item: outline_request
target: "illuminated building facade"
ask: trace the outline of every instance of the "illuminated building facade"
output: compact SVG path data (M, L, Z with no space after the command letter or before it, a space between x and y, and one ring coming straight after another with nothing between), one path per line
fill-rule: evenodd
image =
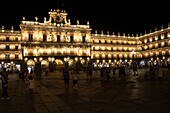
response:
M130 34L129 33L126 37L124 32L122 37L119 32L116 36L113 31L113 35L110 35L109 32L105 35L104 35L102 30L101 34L97 34L97 30L94 35L93 33L92 36L92 43L93 41L92 48L92 52L91 57L93 61L94 66L108 67L113 66L128 65L132 65L134 60L140 66L146 66L148 67L152 65L156 65L166 67L169 63L170 65L170 23L167 28L164 29L162 25L161 31L156 29L158 28L155 28L155 32L151 32L151 30L149 34L142 35L142 34L134 36L135 35L130 36Z
M43 23L39 22L37 17L35 17L35 21L26 21L25 16L22 20L20 26L21 31L14 31L12 26L12 30L5 30L3 25L0 34L0 62L0 69L5 68L9 68L9 70L17 70L15 69L24 70L27 66L29 70L36 68L39 69L48 69L52 70L57 67L62 67L67 66L77 68L81 66L86 67L91 63L95 66L101 67L105 67L125 65L131 65L133 61L135 61L142 65L149 66L152 64L162 65L167 66L169 62L170 48L170 24L167 28L159 30L156 29L155 31L148 34L138 36L130 35L126 36L125 33L121 36L119 32L116 36L114 32L111 36L108 31L106 35L102 31L99 35L96 30L95 34L91 34L91 29L88 21L86 25L79 25L79 21L77 19L77 25L71 25L70 19L67 19L67 13L63 10L51 10L49 13L49 20L45 17Z
M131 64L133 58L134 59L140 58L141 47L139 37L133 37L135 36L130 37L130 35L127 36L126 37L124 33L121 37L119 32L118 35L115 35L113 32L113 35L109 35L109 32L107 32L107 35L104 35L102 30L101 34L97 34L97 30L95 34L92 34L92 43L93 41L92 50L92 56L91 56L94 62L93 61L94 66L103 66L107 67L112 66L119 66L122 64ZM136 55L135 56L131 54L132 51L136 51Z
M87 66L90 60L91 52L90 54L91 44L91 30L88 22L87 21L87 25L79 25L79 21L77 19L77 25L71 25L70 19L67 20L67 13L63 10L51 10L49 13L49 19L48 21L45 17L43 23L38 22L38 18L36 17L35 16L35 21L26 21L24 16L22 22L21 20L20 28L21 30L17 37L18 37L18 42L13 42L7 41L5 44L1 43L1 47L2 49L3 47L5 51L6 45L7 46L14 43L19 44L18 47L20 53L16 53L21 55L17 58L19 58L23 61L22 63L22 67L24 70L27 66L29 70L29 71L34 68L41 68L45 69L48 68L52 70L56 67L64 67L65 65L66 64L71 67L75 66L79 67L80 64ZM2 68L6 62L11 64L15 64L14 59L15 55L12 54L16 52L12 51L12 45L10 45L10 46L9 50L3 52L2 50L1 52ZM6 30L2 31L2 39L8 38L10 34L12 39L12 35L16 36L17 34L14 32L9 32L11 33L6 35L3 32L7 32L5 31ZM14 56L9 59L6 55L10 54ZM8 59L7 61L3 61L3 60ZM11 51L13 53L10 53L9 51Z
M14 70L19 69L20 71L21 67L21 64L23 59L22 55L21 38L21 32L19 31L14 31L13 28L13 26L11 30L4 30L4 26L2 26L2 29L0 31L0 63L1 61L0 65L0 69L5 68L8 70Z

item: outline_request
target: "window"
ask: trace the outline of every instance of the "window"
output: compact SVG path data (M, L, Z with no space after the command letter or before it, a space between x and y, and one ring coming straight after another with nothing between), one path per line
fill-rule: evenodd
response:
M166 36L163 38L167 39L167 33L166 32L164 36Z
M161 35L158 35L158 40L161 40Z
M19 59L18 55L15 55L15 59Z
M83 43L87 42L86 41L85 38L86 40L86 36L83 36L82 39L83 39Z
M17 38L16 36L15 41L18 41L18 37Z
M9 59L10 58L9 55L6 55L6 59Z
M113 41L111 41L111 44L113 44Z
M60 35L57 35L57 42L60 42Z
M6 50L9 50L9 45L6 45Z
M73 40L73 36L70 36L70 41L72 44Z
M43 41L45 42L47 39L47 37L45 33L43 36Z
M29 41L33 41L33 34L29 33Z
M51 23L55 23L54 18L52 18Z
M57 17L57 22L61 21L60 20L60 17L58 15Z
M15 49L18 50L18 46L15 46Z
M6 37L6 41L9 41L9 37Z

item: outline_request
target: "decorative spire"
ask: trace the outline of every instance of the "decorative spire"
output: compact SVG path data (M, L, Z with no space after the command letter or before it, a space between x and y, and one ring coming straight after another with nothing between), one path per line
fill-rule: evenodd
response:
M23 15L23 21L25 21L25 17Z
M79 20L77 20L77 25L79 25Z
M35 17L36 23L38 21L38 17Z
M103 31L101 31L102 36L103 35Z
M44 24L46 21L46 17L44 17Z
M2 32L6 31L4 29L4 25L2 25Z
M97 30L95 30L95 34L97 34Z
M161 27L161 30L163 30L163 24Z
M89 25L89 21L87 21L87 25Z
M4 25L2 25L2 30L4 30Z
M124 38L125 37L125 33L123 33Z
M107 35L109 35L109 31L107 31Z
M11 32L13 33L13 25L11 28Z

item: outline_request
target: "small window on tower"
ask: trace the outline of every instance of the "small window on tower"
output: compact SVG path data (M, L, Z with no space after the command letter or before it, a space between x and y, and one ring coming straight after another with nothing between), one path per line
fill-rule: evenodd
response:
M54 18L52 18L51 23L55 23Z
M57 21L61 20L60 19L59 15L58 17L57 15Z

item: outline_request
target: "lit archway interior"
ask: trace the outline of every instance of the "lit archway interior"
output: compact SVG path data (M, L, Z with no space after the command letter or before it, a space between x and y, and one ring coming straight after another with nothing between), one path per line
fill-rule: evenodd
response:
M35 62L31 59L27 61L27 66L35 66Z
M56 66L55 64L56 68L63 68L64 66L64 62L62 60L58 59L55 60Z
M42 60L41 65L44 66L49 67L49 61L47 60Z

